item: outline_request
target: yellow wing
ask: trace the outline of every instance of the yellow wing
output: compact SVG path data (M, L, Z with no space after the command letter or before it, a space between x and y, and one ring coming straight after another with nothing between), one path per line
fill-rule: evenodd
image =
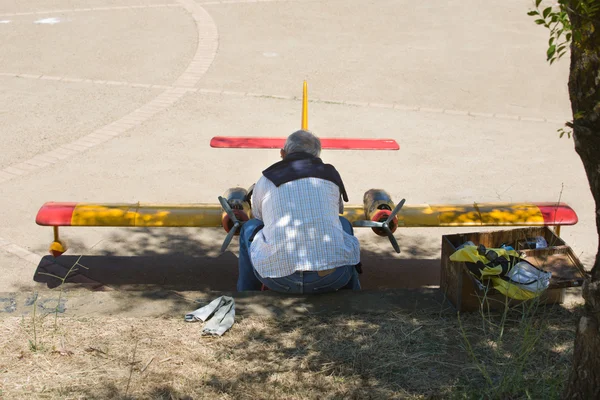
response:
M37 214L36 224L46 226L108 226L131 227L222 227L223 211L220 204L146 204L140 203L124 204L57 203L50 202L43 205ZM405 205L398 214L398 227L438 227L485 226L533 226L556 225L574 225L579 221L574 210L565 203L474 203L476 204ZM347 205L343 215L352 222L365 219L363 205Z

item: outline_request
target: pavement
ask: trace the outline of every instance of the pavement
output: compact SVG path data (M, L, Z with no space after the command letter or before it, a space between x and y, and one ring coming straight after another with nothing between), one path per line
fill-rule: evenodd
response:
M219 135L285 136L300 127L302 80L309 82L309 128L322 137L375 137L396 139L401 148L399 152L323 151L323 159L336 166L345 180L351 204L359 204L366 189L385 188L395 199L406 198L408 204L547 201L566 201L579 214L579 224L562 228L562 236L587 267L591 267L598 246L594 204L581 162L568 138L559 139L557 131L571 115L567 89L568 59L549 67L544 59L548 33L526 15L529 6L518 0L484 3L473 0L434 2L335 0L244 1L144 0L36 0L25 2L11 0L0 3L0 119L3 125L0 158L0 289L5 297L57 287L36 273L45 268L67 270L82 255L79 282L84 293L131 293L148 289L213 293L234 289L237 259L235 244L223 256L217 252L225 234L217 229L64 228L60 231L71 247L57 262L46 255L52 229L35 225L36 211L46 201L212 203L229 187L252 185L265 167L279 158L277 150L210 149L209 138ZM397 231L403 253L396 256L387 241L364 229L356 234L361 239L365 290L420 290L424 293L439 285L440 236L474 229L430 228Z

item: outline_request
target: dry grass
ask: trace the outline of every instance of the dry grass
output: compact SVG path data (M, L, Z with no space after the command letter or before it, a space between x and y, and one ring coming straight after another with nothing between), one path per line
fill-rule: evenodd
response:
M0 341L0 399L217 399L434 398L477 398L485 395L486 381L467 351L456 316L423 311L417 314L397 313L374 317L338 315L279 320L256 317L238 318L232 329L220 338L200 337L200 324L185 323L182 319L60 318L55 329L52 317L37 321L37 352L31 349L33 326L32 317L3 319ZM499 395L504 398L550 398L559 394L569 368L577 311L554 307L535 317L534 325L541 335L535 350L525 362L521 381L515 383L521 395L506 393ZM505 325L504 342L498 344L483 332L481 315L464 315L461 320L478 361L487 367L493 382L501 378L515 356L517 337L521 324L517 315L511 315Z

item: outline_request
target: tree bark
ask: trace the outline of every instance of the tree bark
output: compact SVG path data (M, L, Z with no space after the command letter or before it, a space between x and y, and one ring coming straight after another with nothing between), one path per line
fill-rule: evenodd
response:
M590 186L591 192L595 201L596 211L595 215L597 231L600 238L600 65L600 22L596 20L599 16L585 16L577 12L577 3L581 0L569 0L567 9L574 33L579 32L581 37L574 36L571 45L571 58L569 82L569 92L573 115L573 137L575 149L582 161ZM599 247L592 270L582 289L585 304L583 314L578 324L577 328L571 373L564 395L565 399L600 399L600 245Z

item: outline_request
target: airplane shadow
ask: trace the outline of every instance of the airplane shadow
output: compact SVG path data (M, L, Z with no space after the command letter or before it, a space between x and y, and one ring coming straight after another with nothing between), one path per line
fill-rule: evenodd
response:
M65 282L83 284L95 289L105 285L123 290L146 290L156 287L168 290L191 291L197 290L206 291L234 291L237 279L238 257L230 251L218 257L194 257L182 255L138 256L84 256L64 255L58 258L47 256L43 257L34 276L35 282L46 283L49 288L60 286L61 280L48 274L63 278L78 260L82 266L76 266L67 278ZM440 259L387 259L377 255L362 255L363 272L360 276L362 288L366 290L393 289L402 288L413 289L422 287L439 285L440 271Z
M112 247L98 250L95 255L66 255L56 258L49 256L43 257L34 275L34 281L48 284L50 288L60 286L62 277L68 276L65 282L78 283L97 290L105 286L117 289L134 291L160 288L166 290L189 291L235 291L238 269L237 245L232 243L231 250L221 254L216 253L214 240L220 240L219 231L195 231L135 229L122 233L115 233L108 241ZM359 276L364 290L397 289L411 289L439 285L440 275L440 261L428 247L423 248L421 238L413 238L414 242L404 240L403 252L413 258L397 258L393 255L368 246L361 246L361 258L364 273ZM80 265L69 271L78 260Z

